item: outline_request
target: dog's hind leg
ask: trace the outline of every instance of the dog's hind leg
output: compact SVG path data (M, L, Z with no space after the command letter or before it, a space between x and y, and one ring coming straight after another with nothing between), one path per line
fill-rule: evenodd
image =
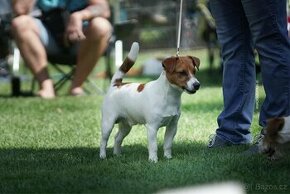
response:
M111 133L115 123L115 119L112 119L115 117L110 117L110 119L102 119L102 131L100 147L100 157L101 159L105 159L106 157L106 152L107 142Z
M120 155L121 153L121 146L124 138L128 135L131 130L132 126L131 126L125 121L121 121L119 124L119 130L115 137L114 150L114 152L113 150L114 155Z

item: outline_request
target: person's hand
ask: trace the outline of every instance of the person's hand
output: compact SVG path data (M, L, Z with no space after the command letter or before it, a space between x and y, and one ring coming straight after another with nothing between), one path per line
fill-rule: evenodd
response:
M66 30L65 36L65 40L68 46L69 44L70 43L78 42L85 39L86 39L86 37L83 32L82 27L82 20L78 14L76 13L72 13L74 14L70 15Z
M12 9L15 15L15 16L24 15L28 15L32 10L34 6L36 1L34 0L21 0L23 1L16 0L12 0L11 5L12 5Z

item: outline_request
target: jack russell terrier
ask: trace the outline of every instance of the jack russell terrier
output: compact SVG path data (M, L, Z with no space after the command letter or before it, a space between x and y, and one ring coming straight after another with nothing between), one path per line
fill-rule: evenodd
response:
M183 57L172 57L165 59L162 63L164 69L159 78L146 84L132 83L123 83L122 78L130 69L136 61L139 50L139 44L134 42L128 55L119 69L113 76L109 90L104 99L102 109L102 133L100 145L100 158L106 158L106 152L107 142L115 123L119 123L119 130L115 136L114 149L113 151L114 155L121 155L121 145L123 140L129 133L133 125L139 124L143 124L147 127L149 161L158 162L157 151L157 132L160 127L166 126L166 130L164 138L164 156L169 159L172 158L171 149L173 140L177 130L177 125L180 115L181 94L185 91L190 94L194 93L199 89L200 85L199 81L195 78L195 72L199 67L200 61L198 58L189 56Z
M263 131L264 135L265 134L263 139L259 145L259 151L267 155L269 159L273 160L278 159L282 156L282 152L287 150L289 145L290 139L290 116L286 117L282 117L274 118L267 120L267 124Z

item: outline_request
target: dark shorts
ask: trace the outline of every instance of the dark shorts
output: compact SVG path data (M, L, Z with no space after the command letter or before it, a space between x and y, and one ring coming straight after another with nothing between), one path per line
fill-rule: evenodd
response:
M39 37L40 35L40 39L45 48L48 55L53 55L58 54L63 52L63 48L57 44L56 40L55 39L51 33L46 27L40 19L36 18L34 18L35 21L38 27L40 32ZM66 49L66 53L67 52L71 54L76 54L78 50L79 44L80 43L75 43L74 45L73 43L69 49Z

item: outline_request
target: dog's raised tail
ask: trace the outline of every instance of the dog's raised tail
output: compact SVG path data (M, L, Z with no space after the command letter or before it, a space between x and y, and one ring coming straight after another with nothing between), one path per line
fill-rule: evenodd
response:
M119 68L115 73L112 78L111 82L111 86L114 86L119 84L122 83L122 79L125 74L129 71L134 64L137 58L139 51L139 44L136 42L135 41L132 45L129 53L125 59L122 64Z

